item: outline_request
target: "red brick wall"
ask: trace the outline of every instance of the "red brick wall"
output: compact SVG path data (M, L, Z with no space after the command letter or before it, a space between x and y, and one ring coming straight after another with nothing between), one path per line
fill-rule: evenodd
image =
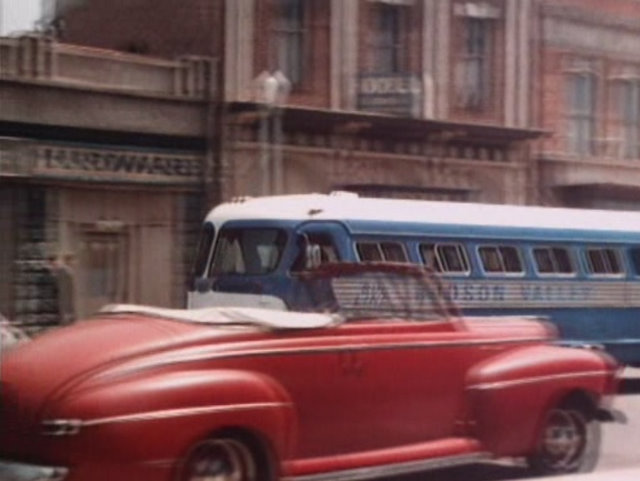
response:
M203 55L210 55L220 51L220 38L223 2L219 0L109 0L87 0L84 5L67 13L65 17L65 26L61 36L62 41L104 48L128 51L135 51L156 56L173 57L186 54Z
M543 149L548 152L567 152L569 94L567 90L568 74L567 70L572 61L578 59L592 62L594 75L597 81L596 92L596 114L594 130L595 145L594 157L612 154L612 144L605 144L619 136L614 120L618 113L618 105L614 93L615 82L611 80L622 67L634 66L640 70L640 55L633 59L624 54L616 55L616 45L603 46L603 50L597 51L576 47L559 47L551 45L543 45L540 51L540 69L537 88L533 98L538 104L540 115L539 122L542 128L552 133L543 140ZM629 0L621 0L613 2L604 2L596 0L543 0L542 5L565 6L571 8L571 14L581 13L590 18L590 22L597 22L599 16L608 20L636 21L640 27L640 2Z
M566 120L565 116L566 104L566 79L562 69L562 52L548 49L542 51L542 64L540 76L541 87L539 90L539 96L536 100L540 103L542 128L554 134L544 139L544 149L551 151L561 151L565 150L565 143L563 138L566 133Z

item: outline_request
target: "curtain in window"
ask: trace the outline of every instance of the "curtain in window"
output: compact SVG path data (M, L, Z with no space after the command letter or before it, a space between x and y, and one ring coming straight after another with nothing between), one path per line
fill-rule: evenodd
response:
M619 109L621 114L622 126L623 150L623 157L630 159L636 159L640 158L640 82L635 81L633 82L624 82L621 86L620 104Z
M593 153L594 125L596 94L596 83L595 76L590 73L570 74L568 82L569 110L568 132L569 146L571 152L583 155L589 155Z
M403 11L407 8L402 6L382 4L378 4L373 7L373 27L371 32L372 38L371 42L373 71L377 73L403 73L406 69L405 60L407 53L407 46L403 45L403 39L407 33L403 31Z
M305 66L304 58L305 54L304 50L305 38L305 0L277 0L277 14L274 23L275 55L276 68L282 71L284 74L293 85L298 85L302 82Z
M456 68L457 105L466 109L481 109L486 107L490 98L491 80L491 59L492 55L491 46L492 24L491 20L480 18L465 18L463 22L464 28L464 37Z

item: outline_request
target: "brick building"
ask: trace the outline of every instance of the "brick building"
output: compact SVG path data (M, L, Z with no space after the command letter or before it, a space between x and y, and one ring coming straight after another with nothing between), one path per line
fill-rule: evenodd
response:
M619 0L612 2L600 2L593 0L547 0L537 5L538 65L534 96L537 125L553 133L543 141L536 159L538 163L540 201L549 204L607 208L640 209L640 3L636 0Z
M60 36L64 41L170 57L188 53L221 58L220 99L223 130L220 158L226 176L223 182L224 196L278 192L324 191L343 187L370 194L517 203L530 202L535 188L528 183L530 140L540 136L530 115L528 97L530 77L526 60L530 57L530 0L469 2L422 0L205 0L188 0L181 2L138 0L107 2L86 0L82 6L58 10L63 21ZM256 80L262 72L282 71L292 85L285 105L265 109L256 93ZM264 183L266 163L272 181Z
M393 162L372 160L396 151L418 151L417 158L401 170L413 170L425 157L465 159L456 148L486 149L483 155L469 153L468 158L501 156L514 158L512 136L498 134L504 145L484 132L478 134L487 145L460 136L460 125L439 125L447 122L544 131L549 134L527 155L524 184L502 170L498 182L490 166L486 171L489 183L482 180L484 168L472 168L477 177L464 195L444 194L449 197L504 202L638 208L640 181L638 167L638 84L640 4L637 0L598 1L594 0L243 0L228 2L217 0L101 2L84 0L83 5L59 10L66 22L62 34L68 41L166 56L191 53L223 58L223 99L232 112L243 109L242 120L225 119L230 128L224 158L239 168L234 174L256 170L238 160L250 137L246 105L237 104L254 100L251 83L260 72L280 68L295 82L283 119L300 117L288 112L304 107L313 109L325 131L330 123L335 139L318 141L357 159L360 153L369 160L366 170L354 168L355 161L344 171L358 184L369 185L392 179L383 166ZM399 189L444 182L443 176L432 176L423 162L414 183L397 180ZM353 113L365 111L389 113L402 117L395 123L359 117ZM465 179L465 162L446 161L446 178ZM300 135L285 130L285 164L287 145ZM250 179L236 180L232 192L241 191ZM344 172L340 162L334 161L327 172ZM286 190L314 187L306 184L295 186L285 180ZM367 140L378 139L383 132L386 149ZM318 188L335 187L342 182L333 179ZM419 119L408 129L405 118ZM444 143L432 140L437 136L448 138ZM517 140L534 137L519 133ZM336 112L350 112L348 120ZM335 113L325 118L319 112ZM433 196L427 190L417 195Z
M7 39L0 72L2 159L0 174L0 231L5 236L0 253L0 266L12 275L0 282L0 310L13 317L22 315L23 300L37 294L37 286L20 284L27 277L22 270L53 248L79 252L78 277L88 285L93 275L104 288L81 311L101 302L115 300L180 305L188 254L194 248L188 234L208 206L234 196L346 189L370 195L507 203L640 208L640 1L599 2L591 0L303 0L52 0L46 9L50 31L59 40ZM60 167L94 164L68 162L63 159L101 158L114 152L177 157L170 165L198 165L185 180L182 167L173 168L173 175L141 176ZM126 271L126 288L117 294L107 287ZM162 247L162 263L154 263L147 242ZM95 253L81 251L86 239L93 242ZM218 70L208 69L209 62L193 55L215 59ZM24 158L33 163L24 173ZM147 161L134 155L134 164Z

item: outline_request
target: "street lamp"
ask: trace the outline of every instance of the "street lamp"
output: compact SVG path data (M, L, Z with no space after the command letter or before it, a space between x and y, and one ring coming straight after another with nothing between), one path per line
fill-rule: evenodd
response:
M261 148L260 163L260 169L262 177L261 194L265 195L283 193L283 165L282 156L283 128L282 123L283 107L286 103L292 84L280 70L273 73L264 70L255 80L256 92L256 100L261 104L260 127L259 139Z

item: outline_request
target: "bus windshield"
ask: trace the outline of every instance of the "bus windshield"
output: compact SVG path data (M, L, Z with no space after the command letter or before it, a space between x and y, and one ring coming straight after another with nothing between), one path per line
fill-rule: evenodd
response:
M272 228L223 228L220 232L216 245L209 275L235 274L254 275L269 274L276 269L280 261L286 243L287 235L284 230Z

